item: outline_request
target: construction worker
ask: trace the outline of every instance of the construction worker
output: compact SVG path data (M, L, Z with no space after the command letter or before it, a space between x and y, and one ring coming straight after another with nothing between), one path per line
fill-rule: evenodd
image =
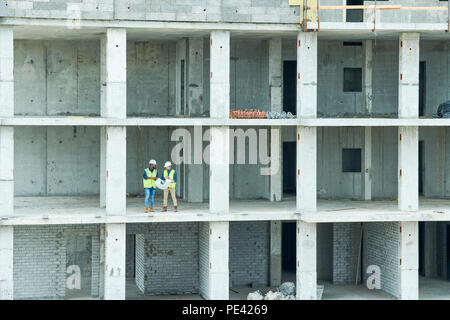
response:
M143 177L143 184L145 192L145 212L154 212L153 206L154 200L154 195L156 191L156 185L155 181L158 179L158 175L156 167L156 161L152 159L152 160L149 161L149 167L144 170ZM150 199L150 208L149 205L149 197Z
M172 165L170 161L167 161L164 166L164 171L161 180L165 180L167 179L172 181L167 189L164 190L164 201L162 211L163 212L167 211L168 194L170 192L174 207L174 211L177 212L177 202L175 190L177 180L177 176L176 172L173 168L172 170Z

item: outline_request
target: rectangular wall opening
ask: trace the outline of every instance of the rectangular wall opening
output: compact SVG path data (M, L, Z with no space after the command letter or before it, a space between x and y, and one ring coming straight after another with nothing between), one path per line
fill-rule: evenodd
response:
M283 64L283 109L286 113L291 112L294 116L296 113L296 106L297 84L297 61L284 61Z

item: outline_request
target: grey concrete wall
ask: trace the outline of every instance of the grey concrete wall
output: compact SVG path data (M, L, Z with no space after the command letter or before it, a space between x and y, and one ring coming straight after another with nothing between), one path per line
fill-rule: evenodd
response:
M56 225L52 226L19 226L14 228L14 299L61 299L78 294L78 290L66 290L66 280L68 276L65 269L70 265L75 264L80 266L81 272L81 291L84 295L95 294L98 287L98 267L92 264L97 261L98 253L93 251L99 248L93 244L99 236L99 225L67 225L63 226Z
M270 222L230 222L230 244L229 261L230 283L230 287L252 285L261 286L265 286L269 285L270 253Z
M20 127L15 129L15 192L16 196L31 195L87 195L99 193L99 128L93 127Z
M386 292L396 297L399 297L400 291L399 255L399 248L398 248L400 239L399 224L398 222L378 222L374 223L363 223L363 278L365 282L370 274L365 273L369 265L375 265L380 267L381 275L381 289Z

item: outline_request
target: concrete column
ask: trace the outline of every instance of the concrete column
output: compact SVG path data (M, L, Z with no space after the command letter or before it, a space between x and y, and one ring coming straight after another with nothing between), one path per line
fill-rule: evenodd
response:
M283 109L282 94L282 38L274 38L269 40L269 84L270 106L270 110L281 113ZM270 148L271 156L278 155L280 165L278 166L278 170L275 172L271 172L270 178L269 191L270 195L269 197L270 201L281 201L283 189L282 182L283 175L282 172L282 161L283 147L281 131L281 127L271 127L270 131L271 143Z
M316 241L317 235L316 236L317 229L315 223L308 223L297 220L297 241L296 245L297 251L297 260L296 283L296 296L298 300L317 300L317 274L316 257L317 245Z
M371 127L365 127L364 130L365 137L364 148L363 172L362 179L363 179L362 184L362 200L371 200L371 186L372 180L371 175L372 153L372 132Z
M116 29L110 28L102 38L100 51L101 63L101 117L122 119L126 118L127 110L127 93L126 89L127 83L126 58L126 44L127 38L125 29ZM100 133L100 207L107 207L107 213L112 214L113 211L118 211L118 208L108 208L108 198L110 201L120 201L124 203L125 199L126 193L120 191L125 190L126 180L119 181L119 177L125 178L125 162L121 163L126 157L126 138L126 127L120 128L102 127ZM125 214L124 205L120 210L124 211L120 214ZM108 187L111 193L108 197ZM109 161L108 160L108 152L110 152ZM113 178L109 179L111 174L113 174ZM124 170L120 173L116 170ZM116 182L111 184L112 179ZM116 196L120 197L114 200Z
M307 33L299 32L297 42L297 118L315 118L317 115L317 33L309 32ZM317 131L315 127L305 127L297 126L297 180L296 207L299 212L312 211L316 211L317 199L316 183L317 147ZM296 277L297 299L317 299L317 292L316 253L317 248L316 239L316 224L297 221L297 268Z
M399 39L399 78L398 101L398 114L399 118L417 118L419 111L419 61L420 33L401 33Z
M125 300L125 295L126 287L125 283L126 275L125 269L126 265L126 224L114 224L110 223L105 225L105 242L104 246L105 252L104 286L104 300Z
M209 222L209 261L208 284L208 291L205 297L210 300L229 300L229 222Z
M99 241L99 298L102 299L104 298L104 293L105 285L104 287L105 279L105 235L106 237L105 230L105 224L100 224Z
M8 216L13 215L14 209L14 128L12 127L0 126L0 212L0 216ZM12 27L1 27L0 28L0 117L14 117L14 77L13 73L14 61L14 46L13 31Z
M437 231L437 222L433 221L429 221L424 224L424 245L425 249L424 256L424 267L425 277L434 278L438 276L438 261L437 256L438 258L437 246L438 242Z
M398 146L398 206L400 211L417 211L419 206L418 175L418 127L398 127L398 135L399 139Z
M230 33L227 31L212 31L210 39L210 117L226 119L229 117L230 103L229 97L230 83ZM229 209L229 155L230 151L229 144L230 139L228 127L224 126L222 127L211 127L210 132L210 186L209 205L211 213L228 213Z
M317 118L317 32L299 32L297 40L297 118Z
M0 226L0 300L13 300L13 247L14 231L14 227L10 226Z
M405 300L416 300L419 298L418 263L418 221L411 221L409 222L400 222L400 246L399 250L400 256L400 299Z
M191 146L191 164L186 165L187 171L186 173L187 177L186 185L187 201L189 202L196 203L203 202L203 127L199 125L189 128L191 136L192 141L194 142Z
M126 127L107 127L106 130L106 211L107 215L126 215Z
M280 286L282 279L282 255L281 257L282 249L282 221L276 220L278 221L271 221L270 224L270 286Z

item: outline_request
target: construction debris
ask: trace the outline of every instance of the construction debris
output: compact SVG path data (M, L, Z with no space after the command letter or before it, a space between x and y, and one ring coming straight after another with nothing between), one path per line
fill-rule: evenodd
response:
M248 294L247 299L248 300L263 300L264 297L259 290L256 291Z
M292 119L297 118L291 112L287 112L283 111L281 113L272 111L268 111L270 112L267 112L267 118L270 119Z
M295 284L292 282L285 282L278 287L277 291L269 291L264 295L258 290L254 292L249 293L246 300L296 300L296 295ZM321 300L324 288L324 285L317 285L317 300Z

